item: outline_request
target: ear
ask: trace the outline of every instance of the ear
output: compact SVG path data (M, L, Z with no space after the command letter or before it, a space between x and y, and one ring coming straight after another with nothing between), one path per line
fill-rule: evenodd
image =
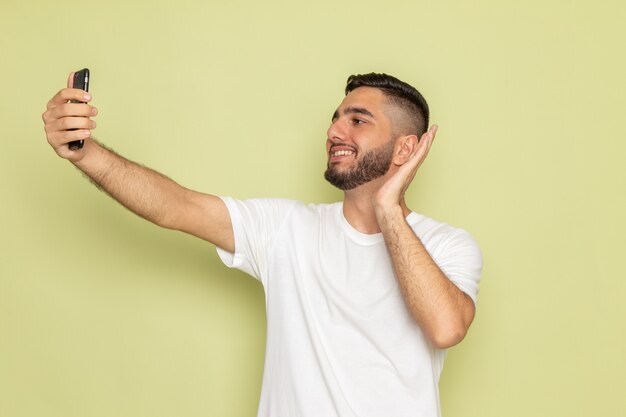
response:
M396 141L393 163L398 166L402 165L408 161L415 152L419 141L417 135L408 135L399 137Z

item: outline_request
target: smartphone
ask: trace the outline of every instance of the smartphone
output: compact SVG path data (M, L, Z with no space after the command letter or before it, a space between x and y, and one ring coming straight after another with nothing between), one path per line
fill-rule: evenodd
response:
M72 88L76 88L81 89L87 92L89 91L89 82L90 72L88 68L81 69L83 70L75 72L73 77ZM84 140L78 140L70 142L68 145L70 150L74 150L81 149L84 145ZM70 102L75 103L81 103L81 101L74 100L70 100ZM77 129L69 129L72 130L79 130Z

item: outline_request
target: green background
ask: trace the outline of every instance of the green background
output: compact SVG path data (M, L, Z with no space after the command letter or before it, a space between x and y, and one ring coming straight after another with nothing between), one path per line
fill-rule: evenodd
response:
M342 197L323 180L325 131L350 73L387 72L415 85L427 97L440 132L407 198L411 209L470 231L485 253L477 317L464 342L450 350L440 384L444 417L626 416L623 392L626 373L626 277L622 265L626 230L625 105L626 94L624 49L626 8L621 1L386 1L176 1L0 1L0 196L0 416L134 416L252 416L256 413L263 365L265 321L263 289L255 280L222 266L210 244L180 233L160 229L128 212L93 187L69 163L58 158L46 142L41 115L48 100L64 85L70 70L91 68L93 101L100 111L94 136L127 157L153 167L192 189L237 197L282 197L325 203Z

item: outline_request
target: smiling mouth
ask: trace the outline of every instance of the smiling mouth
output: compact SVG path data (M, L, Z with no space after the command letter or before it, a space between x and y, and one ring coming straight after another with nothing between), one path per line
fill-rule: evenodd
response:
M350 146L345 145L341 144L342 145L336 145L331 147L329 151L329 155L330 161L335 161L351 156L356 155L356 150Z
M336 151L331 151L330 155L333 157L345 156L352 155L356 152L352 150L338 150Z

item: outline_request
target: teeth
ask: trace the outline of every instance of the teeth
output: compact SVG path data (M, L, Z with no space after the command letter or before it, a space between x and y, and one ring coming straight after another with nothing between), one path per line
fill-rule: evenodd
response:
M342 156L351 155L355 152L354 151L348 150L339 150L341 151L336 151L332 153L332 156Z

